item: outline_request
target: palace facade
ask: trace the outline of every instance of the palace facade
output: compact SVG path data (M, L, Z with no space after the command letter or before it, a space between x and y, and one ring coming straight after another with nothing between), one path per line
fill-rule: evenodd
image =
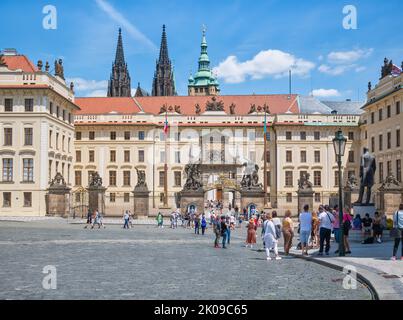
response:
M225 205L240 206L239 186L244 170L244 164L252 163L258 165L259 182L267 186L267 208L275 208L281 214L288 208L296 215L298 179L308 173L314 189L314 204L336 203L338 195L338 172L332 140L339 128L348 139L342 166L344 184L350 176L359 176L360 158L363 146L368 146L376 156L378 168L375 190L390 172L401 182L401 159L403 150L401 145L402 105L402 73L383 68L381 80L373 89L370 85L366 104L349 101L320 101L316 98L295 94L241 95L221 95L217 79L211 73L204 30L198 72L189 79L188 96L176 96L174 80L167 49L167 41L164 27L161 45L161 51L153 82L153 96L149 96L139 85L135 97L127 96L127 83L130 79L124 59L122 39L119 31L118 46L107 97L75 98L73 85L66 86L62 61L55 61L55 75L50 74L48 62L44 69L40 60L35 67L26 56L7 50L0 56L0 129L1 135L0 156L2 169L0 215L46 215L45 193L57 171L61 173L72 190L70 204L72 214L78 207L82 212L86 202L86 188L92 173L98 172L106 188L105 215L121 216L123 210L133 208L133 191L137 181L136 171L144 172L150 193L148 214L175 209L178 205L177 196L186 182L185 165L191 162L201 163L205 198L222 200ZM264 124L266 118L267 124L267 153L264 155ZM163 131L167 121L168 135Z

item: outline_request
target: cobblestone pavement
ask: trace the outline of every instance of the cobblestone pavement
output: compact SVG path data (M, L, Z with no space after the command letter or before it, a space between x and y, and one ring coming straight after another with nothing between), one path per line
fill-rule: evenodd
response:
M197 236L189 229L180 228L173 230L168 228L158 229L153 226L137 226L127 231L116 225L101 229L87 230L81 225L73 225L62 222L37 221L28 223L20 222L0 222L0 299L215 299L370 299L371 295L365 286L360 284L356 290L345 290L342 286L343 274L332 269L297 258L285 258L280 261L267 261L263 251L243 247L245 229L233 231L231 245L227 250L213 248L212 244L213 238L212 231L208 230L205 236ZM45 290L41 284L46 275L41 272L46 265L54 265L57 269L57 290Z

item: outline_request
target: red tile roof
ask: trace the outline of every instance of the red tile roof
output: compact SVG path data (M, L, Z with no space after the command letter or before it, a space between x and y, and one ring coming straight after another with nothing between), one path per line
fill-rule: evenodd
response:
M106 114L114 112L120 114L133 114L137 113L141 111L139 107L131 97L88 97L86 98L76 98L75 103L82 109L74 113L79 115L82 114Z
M195 109L196 103L200 106L202 113L205 111L206 103L212 99L212 96L172 96L168 97L146 97L124 98L99 97L97 98L76 98L75 102L80 106L81 110L76 114L106 114L113 111L123 114L131 114L136 113L142 110L146 113L159 114L160 110L163 105L174 108L176 105L180 106L181 114L186 115L196 115ZM238 115L247 115L252 104L263 107L264 103L268 105L271 113L276 114L290 112L295 113L299 113L299 109L297 99L297 95L291 95L281 94L275 95L237 95L217 96L215 101L224 103L224 111L229 114L229 107L232 103L235 104L235 113Z
M3 55L2 58L5 63L10 70L21 70L25 72L37 72L38 70L36 66L24 55Z

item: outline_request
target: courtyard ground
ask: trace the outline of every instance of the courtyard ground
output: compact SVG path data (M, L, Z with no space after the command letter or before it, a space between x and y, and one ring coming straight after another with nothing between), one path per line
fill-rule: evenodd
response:
M213 234L210 228L205 236L195 236L191 229L179 228L173 230L169 228L158 229L153 225L135 225L133 229L125 230L118 225L108 225L106 229L85 230L83 224L70 224L62 220L42 220L27 222L0 221L0 299L216 299L371 299L371 294L367 287L360 282L356 290L345 290L342 285L345 275L340 271L309 261L292 257L285 257L280 261L266 261L265 253L257 248L252 250L243 246L246 233L245 228L233 230L231 244L228 249L213 249ZM42 287L42 282L46 274L42 273L44 266L55 266L57 273L57 290L47 290ZM258 236L258 248L263 247Z

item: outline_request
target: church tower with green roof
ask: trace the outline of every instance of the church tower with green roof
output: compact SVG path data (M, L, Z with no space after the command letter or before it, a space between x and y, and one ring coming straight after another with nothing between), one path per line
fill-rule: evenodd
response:
M220 91L218 82L216 78L213 74L210 68L210 62L207 51L206 31L204 27L202 34L201 51L198 63L198 71L194 76L190 75L188 82L188 96L199 96L218 95Z

